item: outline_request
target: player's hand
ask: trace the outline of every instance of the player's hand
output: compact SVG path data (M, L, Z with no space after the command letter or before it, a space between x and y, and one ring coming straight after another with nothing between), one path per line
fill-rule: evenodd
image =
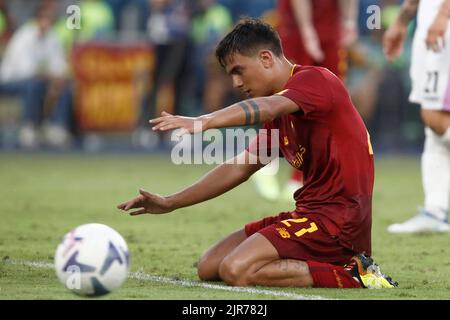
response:
M118 205L117 208L125 211L129 211L131 209L139 209L128 213L132 216L134 216L148 213L149 214L158 214L167 213L173 211L169 202L165 197L155 194L148 192L142 189L139 190L140 195L132 199Z
M154 126L151 128L155 131L164 131L177 129L181 129L176 135L180 137L185 134L191 134L204 131L202 119L199 117L189 117L173 115L163 111L160 117L150 120L149 123Z
M406 38L407 32L407 26L403 23L397 21L389 27L387 31L384 33L383 40L383 45L384 53L387 59L391 62L397 58L402 54L404 42Z
M427 48L433 50L434 52L438 52L442 50L445 46L445 34L448 24L448 17L442 14L438 14L435 19L431 26L429 27L426 39Z
M312 28L306 28L303 30L302 28L302 36L305 49L310 56L315 62L319 63L323 61L325 57L325 55L320 45L320 43L319 38L316 31Z

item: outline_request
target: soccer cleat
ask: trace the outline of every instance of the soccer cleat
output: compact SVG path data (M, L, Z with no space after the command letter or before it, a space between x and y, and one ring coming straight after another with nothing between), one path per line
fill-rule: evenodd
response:
M372 289L377 289L398 287L398 283L392 280L392 278L381 273L379 266L375 263L372 258L368 257L363 254L359 254L351 258L351 262L343 268L347 271L365 288Z
M429 213L423 209L420 209L418 214L412 218L402 223L389 225L388 230L391 233L410 233L433 232L450 232L450 226L448 221L441 220Z

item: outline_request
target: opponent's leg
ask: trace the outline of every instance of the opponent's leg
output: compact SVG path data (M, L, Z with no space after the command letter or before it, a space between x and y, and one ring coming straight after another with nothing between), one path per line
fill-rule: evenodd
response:
M422 176L425 199L425 210L435 217L442 221L447 220L447 215L449 203L450 191L450 143L448 146L440 135L439 137L435 132L428 128L426 128L426 138L424 150L422 157Z
M420 210L418 214L412 218L402 223L393 224L388 227L388 231L394 233L408 233L431 232L448 232L450 229L447 219L450 193L450 148L446 146L439 136L428 127L425 129L426 135L424 150L422 157L422 178L424 194L425 195L424 208Z
M226 256L247 238L245 231L242 229L231 234L222 240L218 242L209 248L201 257L198 262L197 268L199 278L204 281L211 281L220 280L219 273L219 267L221 263L225 256Z

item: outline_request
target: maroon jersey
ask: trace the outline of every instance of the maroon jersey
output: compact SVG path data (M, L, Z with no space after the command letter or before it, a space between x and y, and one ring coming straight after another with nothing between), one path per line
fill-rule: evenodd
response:
M312 215L321 222L330 234L337 237L343 246L357 252L365 252L371 255L371 205L374 180L374 160L369 135L359 114L353 105L346 89L341 81L327 69L319 67L303 66L295 66L292 75L279 95L289 98L299 106L298 112L283 116L265 125L266 129L279 129L279 149L286 160L294 167L304 172L304 186L295 192L296 210L303 216Z
M317 0L311 1L312 19L312 23L317 33L321 47L324 52L324 60L319 64L312 59L307 52L304 45L301 33L292 8L291 0L278 0L278 16L279 14L278 32L280 36L285 56L292 62L303 65L319 65L327 68L343 79L346 70L345 53L340 53L341 47L340 42L341 32L339 0Z

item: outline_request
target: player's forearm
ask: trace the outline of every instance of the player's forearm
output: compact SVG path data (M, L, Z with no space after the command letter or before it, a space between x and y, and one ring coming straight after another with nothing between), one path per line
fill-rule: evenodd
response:
M438 14L449 19L450 19L450 0L445 0L441 6L439 11Z
M313 28L313 20L312 7L311 0L304 0L300 1L296 0L291 0L291 4L294 16L297 23L300 28L301 31Z
M243 164L222 164L208 173L196 183L177 193L167 197L171 207L173 210L189 206L209 200L223 194L239 185L248 179L254 171L243 170Z
M269 103L272 99L271 97L258 98L250 99L239 102L221 110L205 115L201 117L203 126L203 130L214 128L219 128L237 126L245 126L272 121L280 115L275 104Z
M357 22L358 14L358 1L360 0L340 0L339 4L340 4L341 19L343 24L345 25L349 25L356 26Z
M408 25L410 21L414 18L417 12L418 7L420 0L406 0L402 5L400 11L397 21L398 21L406 25Z

